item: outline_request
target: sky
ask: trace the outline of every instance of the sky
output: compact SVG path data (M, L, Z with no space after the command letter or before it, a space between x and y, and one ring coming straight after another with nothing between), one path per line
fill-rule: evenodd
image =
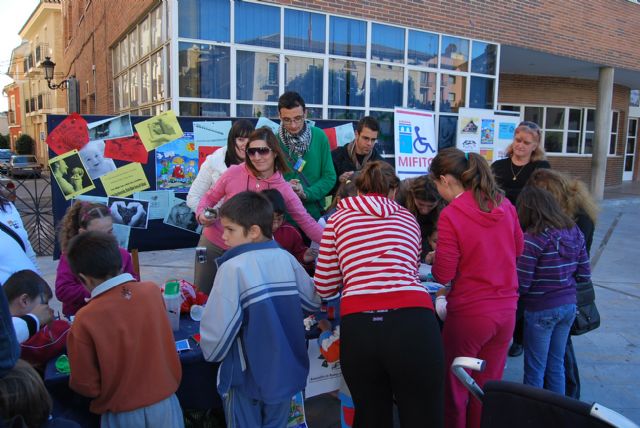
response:
M40 0L0 0L0 112L8 110L8 102L6 97L1 93L3 87L12 81L6 74L10 62L12 50L20 44L21 40L18 33L38 4Z

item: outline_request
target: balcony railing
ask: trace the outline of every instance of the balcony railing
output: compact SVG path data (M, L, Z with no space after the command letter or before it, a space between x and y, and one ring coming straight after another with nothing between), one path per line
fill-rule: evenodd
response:
M43 62L48 53L49 49L49 47L47 43L41 43L36 46L34 53L35 61L35 66L39 65L42 60Z

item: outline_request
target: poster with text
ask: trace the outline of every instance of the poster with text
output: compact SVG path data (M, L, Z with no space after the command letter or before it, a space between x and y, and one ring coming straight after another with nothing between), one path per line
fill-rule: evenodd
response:
M339 361L329 363L320 352L319 344L317 340L312 340L308 342L308 352L310 367L305 390L305 395L307 398L333 391L337 391L340 387L342 375Z
M434 114L430 112L410 109L396 108L394 115L395 145L395 156L396 174L402 179L415 177L421 175L427 174L432 160L437 155L438 145L435 136Z
M198 170L198 152L195 145L193 137L193 133L186 132L183 136L156 149L156 190L171 190L179 193L188 192L191 185L197 176Z
M115 196L124 197L132 195L133 193L142 191L151 188L140 163L130 163L119 168L114 171L104 175L101 178L105 191L108 196Z

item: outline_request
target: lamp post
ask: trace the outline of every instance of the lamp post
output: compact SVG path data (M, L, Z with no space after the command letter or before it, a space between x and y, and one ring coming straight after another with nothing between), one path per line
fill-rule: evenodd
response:
M41 66L44 70L45 75L45 79L48 83L48 87L53 90L59 89L64 90L68 87L68 79L66 79L57 84L50 82L53 80L55 64L49 57L45 57L45 60L41 64Z

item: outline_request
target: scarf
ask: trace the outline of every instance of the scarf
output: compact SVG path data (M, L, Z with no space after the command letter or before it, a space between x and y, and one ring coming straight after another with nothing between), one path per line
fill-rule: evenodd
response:
M346 149L350 159L354 165L356 171L361 170L364 165L368 162L372 155L375 149L375 147L367 154L364 157L361 164L358 160L358 157L356 153L355 146L355 140L348 144Z
M283 125L279 127L279 134L280 138L291 154L295 154L299 158L303 157L309 147L311 140L311 130L305 121L302 131L299 134L295 135L286 130Z

